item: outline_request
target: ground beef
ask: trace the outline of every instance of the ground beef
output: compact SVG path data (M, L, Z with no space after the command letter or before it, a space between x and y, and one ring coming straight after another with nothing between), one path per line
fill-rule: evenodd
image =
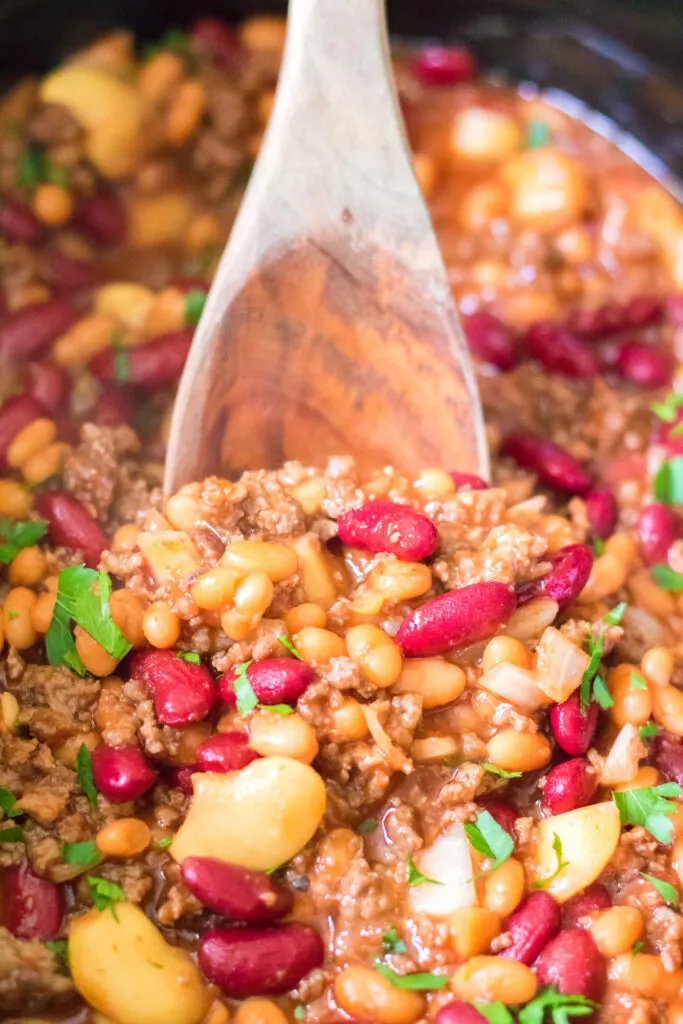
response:
M140 451L140 442L137 436L128 426L109 428L87 423L81 428L81 442L66 461L63 473L65 489L84 504L95 518L104 523L110 520L113 506L118 496L125 500L126 521L136 518L130 514L131 493L142 508L150 509L150 494L145 482L140 480L139 468L132 465L129 459Z
M73 982L61 970L57 957L41 943L16 939L4 928L0 927L0 1006L3 1012L18 1012L25 1013L38 1012L54 1004L64 1003L74 993Z
M39 108L28 123L28 134L33 141L47 145L59 145L75 141L82 135L82 129L78 122L65 107L55 104L48 104Z

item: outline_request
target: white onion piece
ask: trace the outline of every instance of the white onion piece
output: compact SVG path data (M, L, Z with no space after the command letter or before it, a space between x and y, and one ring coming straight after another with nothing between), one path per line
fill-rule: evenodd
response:
M452 825L428 847L415 857L416 868L426 877L443 884L423 883L410 887L410 899L413 912L426 914L434 918L445 919L459 909L476 905L475 885L471 878L474 874L468 838L461 822Z
M600 777L600 786L611 786L632 781L635 777L638 770L640 759L647 755L647 750L639 737L637 728L631 724L626 724L620 730L611 748L603 767Z
M506 662L501 662L489 672L480 678L479 685L498 696L528 712L534 712L548 703L548 699L539 686L535 674L527 670Z
M549 627L544 631L537 649L537 669L538 685L552 702L563 702L579 687L590 660L589 655L554 627Z
M549 598L539 598L515 610L508 621L503 633L514 638L526 643L537 639L546 627L552 624L558 614L559 606L556 602Z

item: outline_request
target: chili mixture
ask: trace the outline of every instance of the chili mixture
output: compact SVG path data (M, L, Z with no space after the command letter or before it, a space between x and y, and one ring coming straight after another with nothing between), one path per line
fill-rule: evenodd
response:
M531 95L486 83L469 51L459 48L396 52L396 72L417 173L431 210L482 388L493 467L490 482L436 465L410 480L388 467L365 479L342 453L316 469L297 464L194 482L163 501L160 485L170 405L205 297L270 113L285 31L281 20L257 17L236 28L207 18L140 51L125 31L106 36L41 79L21 82L0 104L0 546L3 650L0 671L0 1015L9 1020L112 1024L364 1024L564 1024L576 1017L642 1024L683 1022L683 539L683 410L676 363L683 321L683 211L671 194L608 141Z

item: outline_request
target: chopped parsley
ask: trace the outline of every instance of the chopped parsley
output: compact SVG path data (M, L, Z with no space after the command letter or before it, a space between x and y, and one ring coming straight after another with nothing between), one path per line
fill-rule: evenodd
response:
M521 1024L543 1024L546 1013L550 1014L553 1024L568 1024L568 1017L588 1016L592 1014L599 1008L598 1004L581 995L571 995L559 993L555 987L551 986L540 993L532 1000L519 1010L518 1017Z
M286 704L264 705L259 704L259 707L268 712L281 716L286 716L292 714L294 710L291 706Z
M562 843L560 837L554 832L552 848L556 856L556 867L553 873L545 879L538 880L533 883L533 888L537 888L541 889L547 887L550 882L554 880L563 869L568 866L569 861L563 861L562 856Z
M518 778L522 776L522 771L516 771L510 772L503 769L492 763L481 763L480 767L490 774L505 779Z
M123 345L119 334L115 334L112 340L114 377L117 383L121 384L125 383L131 379L131 373L130 358L127 350Z
M99 864L103 858L97 848L96 841L89 841L73 843L64 842L62 846L61 855L63 860L69 865L90 867Z
M549 141L549 132L547 122L540 120L534 119L529 122L528 128L527 149L536 149L547 145Z
M634 942L631 948L631 952L632 956L634 956L641 952L645 945L644 940L640 939Z
M678 807L667 797L683 797L683 790L677 783L668 782L654 787L633 789L620 792L613 791L612 795L620 814L622 825L640 825L650 832L659 843L668 844L672 838L673 826L670 817Z
M412 855L409 853L406 863L406 878L408 885L413 886L427 883L441 885L445 883L443 883L425 876L419 871L414 862Z
M285 716L293 713L293 709L290 705L284 704L265 705L260 703L248 678L247 671L253 659L237 666L234 670L235 678L234 683L237 711L243 717L258 708L280 716Z
M16 797L6 788L0 786L0 808L6 818L17 818L24 812L16 808Z
M155 43L147 45L143 50L142 55L144 59L148 59L163 51L170 51L185 59L191 56L190 39L187 34L178 29L173 28L166 31L162 37Z
M53 665L66 665L82 676L87 673L76 650L75 641L71 631L72 622L76 622L113 657L120 661L131 649L131 645L112 619L109 602L112 588L111 578L102 570L98 571L79 565L63 569L59 574L57 595L53 616L46 637L46 650L49 663Z
M45 178L45 172L44 168L45 158L43 151L34 146L28 146L19 157L17 165L17 183L21 189L34 190Z
M638 671L631 671L629 687L630 690L648 690L647 682Z
M600 708L607 709L613 705L614 701L602 677L599 673L604 643L602 634L595 639L591 633L588 640L588 651L590 658L589 663L583 675L580 687L580 703L581 711L584 712L591 700L599 704Z
M60 963L61 968L67 973L70 973L70 967L68 951L68 943L66 939L57 939L47 941L43 944L55 956Z
M675 456L669 460L663 461L653 478L653 494L656 500L666 505L677 504L683 502L683 457ZM671 431L670 436L675 432Z
M628 606L626 602L620 602L604 615L603 622L608 625L612 626L619 625Z
M0 843L7 843L24 842L24 831L22 827L18 826L12 826L5 828L0 828Z
M117 884L100 877L88 876L88 883L92 899L97 910L103 911L107 909L111 909L112 915L117 922L119 921L115 903L126 901L126 896L124 892Z
M659 735L659 727L654 722L648 721L639 728L639 735L642 741Z
M293 656L299 660L302 660L302 656L290 639L285 635L278 635L277 639L283 646L293 654Z
M605 540L597 538L592 541L593 554L595 558L597 558L603 555L605 551Z
M15 610L8 610L10 611L6 612L7 618L11 621L15 620L15 619L19 618L19 612Z
M194 289L188 292L185 301L185 317L186 323L190 326L196 326L200 319L206 302L207 296L206 292L198 289Z
M488 1002L484 1002L474 1001L472 1004L476 1009L491 1024L514 1024L514 1017L506 1005L498 1001Z
M386 954L403 953L407 952L407 946L399 936L396 927L393 927L382 935L383 952Z
M76 757L74 767L78 777L81 788L94 808L98 807L98 793L94 781L91 754L85 744L81 744Z
M168 836L160 839L156 842L156 846L160 849L165 849L169 848L172 844L173 840L173 836Z
M659 564L654 566L651 570L651 575L655 582L663 589L668 591L677 592L683 591L683 574L677 572L665 564Z
M296 1020L301 1020L305 1019L306 1015L306 1011L305 1006L299 1005L294 1008L293 1015Z
M368 818L358 824L355 830L357 834L364 835L373 831L377 828L379 823L377 819L373 818Z
M650 407L652 412L661 420L668 423L673 423L677 416L677 411L679 407L683 406L683 396L675 393L669 393L663 402L655 402Z
M448 985L450 978L446 975L440 975L433 973L417 973L405 975L399 975L380 961L375 961L375 969L395 987L400 989L419 990L425 991L442 989Z
M26 522L17 522L2 518L0 522L0 562L4 564L10 563L22 549L34 546L38 540L46 534L48 526L47 520L41 520Z
M486 870L493 871L512 855L514 843L512 838L498 823L489 811L482 811L478 814L475 822L466 822L464 828L470 843L476 850L487 858L492 859L494 863Z
M201 665L201 657L198 652L190 651L178 651L176 654L177 658L192 664L197 665Z
M668 905L678 908L680 900L677 888L673 885L659 878L641 871L640 874L644 878L656 889Z

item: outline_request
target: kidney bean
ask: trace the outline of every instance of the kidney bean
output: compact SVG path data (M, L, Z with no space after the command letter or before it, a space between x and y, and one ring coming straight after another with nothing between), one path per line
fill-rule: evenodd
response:
M78 259L67 255L63 250L55 248L46 257L45 275L57 291L67 293L83 291L93 288L99 283L101 275L96 264L90 260Z
M514 589L506 584L498 582L479 582L438 596L424 603L405 618L396 635L396 641L406 657L425 657L445 653L450 650L467 646L490 637L509 619L516 605Z
M86 565L91 568L97 568L103 551L108 547L109 542L99 525L80 501L72 496L61 491L48 491L36 497L36 506L41 516L49 522L48 534L54 544L61 545L82 553Z
M167 773L168 782L171 788L176 788L190 795L193 793L192 774L200 771L197 765L192 766L183 766L170 768Z
M591 801L597 788L597 777L588 760L583 758L576 758L561 763L552 768L546 777L543 795L545 807L553 815L560 814L586 805Z
M571 897L562 907L562 922L563 928L567 929L575 927L579 919L595 912L608 909L612 906L612 900L606 888L598 883L593 883L581 892Z
M517 362L517 355L512 334L503 322L487 311L480 311L461 318L466 339L471 352L477 359L490 364L503 371L507 371L513 368Z
M130 677L140 681L148 687L153 697L157 718L161 724L176 727L203 720L209 713L218 695L216 685L208 669L201 665L196 665L178 658L174 651L150 649L135 652L130 662Z
M37 401L51 414L57 414L64 408L70 385L69 377L65 370L56 364L49 362L32 362L26 368L23 379L23 385L24 393Z
M658 502L654 502L642 508L638 520L638 529L641 555L646 565L653 565L667 561L668 552L677 535L677 525L673 511L668 507Z
M455 485L458 490L465 487L474 490L487 489L491 486L483 479L475 474L462 473L450 470L449 474Z
M5 899L4 926L17 938L36 941L47 941L55 938L61 932L64 913L64 899L61 887L32 873L27 863L8 868L5 877Z
M644 388L656 388L668 384L671 378L673 366L671 356L661 348L648 345L633 340L624 343L619 352L617 363L617 369L621 377Z
M535 891L525 897L509 918L507 928L513 940L512 945L503 951L502 956L513 959L530 966L548 943L560 931L560 907L556 900L548 893L543 891Z
M439 1009L434 1019L436 1024L486 1024L487 1018L482 1015L472 1004L457 1000L453 1000Z
M144 345L126 350L126 362L127 378L126 382L144 389L153 389L176 383L180 378L193 336L193 329L185 328L178 331L163 335ZM99 379L112 382L117 379L113 350L108 350L99 353L91 362L89 368Z
M238 33L234 27L217 18L205 17L197 20L193 25L190 31L190 38L193 48L207 56L216 66L226 70L232 70L238 67L245 55Z
M666 305L666 311L670 320L672 320L674 324L683 324L683 294L669 296Z
M517 433L508 435L504 438L500 454L510 456L523 468L535 473L541 482L552 488L578 495L583 495L591 489L591 478L583 466L568 452L552 442L532 434Z
M288 658L273 658L253 662L246 670L248 679L260 703L267 705L272 705L281 703L295 705L297 701L316 678L315 670L305 662ZM236 705L236 697L234 688L235 674L231 668L219 681L220 693L222 699L231 706Z
M0 328L0 354L10 358L28 360L41 354L58 337L71 327L79 317L76 311L69 303L55 299L32 305L10 314Z
M423 48L412 63L412 73L424 86L452 86L470 80L475 76L477 69L476 59L469 49L462 47L427 46Z
M45 410L42 404L33 396L26 394L7 398L0 408L0 468L4 468L6 464L6 455L10 444L15 436L26 426L37 418L45 415Z
M627 326L627 316L624 307L616 303L607 303L593 310L578 310L573 312L568 319L568 325L571 331L583 338L590 341L600 341L624 330Z
M71 223L72 227L97 245L112 246L123 240L127 230L127 219L124 205L118 196L112 193L102 192L91 196L83 196L76 203Z
M238 731L222 732L203 741L197 748L196 753L199 769L204 772L213 772L224 773L237 771L257 759L260 755L249 746L249 739L246 733Z
M105 384L98 399L85 416L85 420L101 426L112 427L130 425L132 421L132 410L128 399L121 387L114 385Z
M182 863L181 871L184 882L190 890L205 907L229 919L252 925L269 923L282 917L290 912L294 901L292 892L276 879L261 872L249 870L208 857L188 857Z
M0 236L4 237L8 242L29 245L33 245L38 242L42 234L42 226L28 205L3 200L0 204Z
M338 536L342 542L351 546L376 553L388 552L405 561L419 561L428 557L436 550L439 540L438 530L430 519L409 506L389 501L371 501L360 507L342 514L338 521Z
M144 755L137 747L131 746L112 747L101 745L94 749L91 756L94 782L97 790L113 803L124 803L139 798L155 784L158 774L148 763Z
M324 948L320 935L312 927L296 924L286 924L272 927L216 928L205 933L199 940L198 953L199 966L210 982L219 986L227 996L238 999L253 996L282 994L292 989L311 971L321 966L324 958Z
M535 965L535 971L541 984L556 985L560 993L568 995L581 995L600 1002L606 986L606 970L605 963L594 940L588 932L580 927L561 931L545 948L540 955Z
M592 491L586 496L586 516L592 533L595 537L605 540L614 532L618 518L618 505L614 496L611 491L601 489Z
M549 714L550 723L557 741L561 748L567 753L574 756L581 756L585 755L591 744L596 729L599 710L597 704L590 703L582 714L579 691L575 691L566 701L552 705Z
M579 595L588 581L593 563L593 556L590 548L583 544L573 544L560 549L547 558L551 565L550 571L546 576L525 582L518 586L517 591L518 604L523 605L539 597L546 597L556 601L562 608L572 603Z
M514 837L514 828L518 814L514 807L500 798L493 796L486 796L478 798L477 802L481 809L488 811L505 832Z
M626 326L633 329L646 327L661 323L665 310L665 304L657 297L645 295L636 296L628 302L625 311Z
M526 335L526 343L530 356L539 362L549 372L575 379L592 380L599 374L599 368L596 358L583 342L562 325L548 321L530 325Z
M674 735L666 730L660 729L660 733L650 741L650 757L653 764L667 781L673 781L683 786L683 738Z

